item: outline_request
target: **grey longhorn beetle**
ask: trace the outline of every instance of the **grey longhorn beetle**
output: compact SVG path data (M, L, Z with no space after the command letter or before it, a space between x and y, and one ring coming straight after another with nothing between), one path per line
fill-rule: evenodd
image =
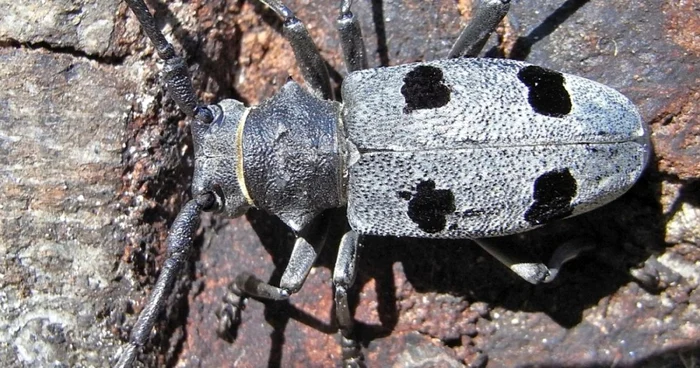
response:
M343 365L363 366L362 350L353 338L353 320L348 303L348 291L356 278L359 243L363 235L473 240L516 273L533 284L552 280L562 263L579 253L580 248L561 245L548 264L524 262L487 239L531 230L550 221L576 215L604 205L627 191L640 176L650 156L649 134L636 108L626 97L608 87L586 79L511 60L474 58L510 7L510 0L482 0L445 59L369 70L360 27L351 10L352 0L341 0L337 27L348 73L341 86L342 103L334 101L326 66L302 22L279 0L261 0L283 19L283 31L293 49L307 88L289 80L274 97L250 108L231 98L212 105L202 105L196 97L186 64L160 31L143 0L126 0L164 63L164 78L172 98L190 120L195 149L195 170L192 185L193 199L184 205L169 231L167 256L149 300L142 311L116 366L130 368L144 345L191 250L201 211L214 211L236 218L254 206L277 216L298 235L279 286L270 285L249 274L240 274L232 285L220 315L219 333L224 333L237 325L244 296L282 301L300 290L320 250L320 244L311 244L307 237L311 222L326 209L346 206L349 229L341 239L333 275L336 316L341 335Z

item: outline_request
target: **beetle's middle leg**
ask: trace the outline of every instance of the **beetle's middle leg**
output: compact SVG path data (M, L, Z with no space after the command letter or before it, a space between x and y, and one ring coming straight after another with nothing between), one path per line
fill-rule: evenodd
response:
M502 245L493 240L498 238L482 239L471 239L522 278L527 281L533 284L545 283L554 280L563 264L575 258L582 252L594 247L589 241L581 239L569 241L561 245L557 248L547 264L532 260L525 256L517 253L514 249L506 244Z
M472 18L469 23L462 31L448 55L448 58L465 57L476 57L482 49L487 41L490 35L495 29L508 12L510 5L510 0L482 0L472 14Z
M339 327L341 335L341 344L343 363L344 367L363 367L364 365L362 354L358 342L354 340L353 335L354 320L352 316L348 300L348 291L355 282L358 259L359 247L359 235L353 230L349 230L342 238L335 265L333 275L333 282L335 290L334 296L336 312L336 317Z

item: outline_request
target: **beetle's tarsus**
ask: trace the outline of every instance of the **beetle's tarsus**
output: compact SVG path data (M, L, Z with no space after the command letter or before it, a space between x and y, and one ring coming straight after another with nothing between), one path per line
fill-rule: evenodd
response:
M361 351L361 347L358 342L341 334L340 337L341 341L341 345L343 364L343 368L362 368L366 367L363 355Z
M526 281L534 285L549 282L556 277L556 271L552 272L544 263L516 263L514 264L506 265L516 274Z
M242 292L239 289L235 282L231 282L228 287L228 290L226 294L223 298L222 303L216 313L216 315L219 320L217 327L217 334L221 337L230 342L234 341L237 336L237 330L241 320L241 314L245 307L246 299Z

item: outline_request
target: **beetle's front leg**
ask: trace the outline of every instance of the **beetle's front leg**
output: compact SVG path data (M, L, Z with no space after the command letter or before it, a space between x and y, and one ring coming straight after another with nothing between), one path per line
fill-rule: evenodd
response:
M279 287L271 285L246 272L240 273L228 288L229 292L224 296L223 303L217 314L219 321L217 331L221 336L231 339L235 336L235 328L240 321L240 314L243 308L247 296L263 299L274 300L284 300L301 289L309 272L322 248L325 240L316 242L314 246L303 237L297 237L290 259L281 279Z

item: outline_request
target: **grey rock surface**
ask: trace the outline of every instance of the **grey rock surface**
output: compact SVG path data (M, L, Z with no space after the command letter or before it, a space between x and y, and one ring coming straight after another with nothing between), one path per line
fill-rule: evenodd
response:
M105 366L102 355L113 353L120 340L103 314L115 293L114 274L125 238L122 208L113 201L119 195L122 171L121 152L130 105L123 92L125 87L111 70L87 59L48 51L7 47L0 49L0 76L3 86L0 96L0 212L0 253L2 268L0 277L0 361L2 366Z
M71 1L67 0L41 1L14 1L2 0L0 4L0 14L4 14L0 22L0 40L6 41L11 40L27 44L40 44L55 48L69 48L91 55L101 55L105 53L110 45L110 40L115 29L116 13L118 2L114 1L84 0Z
M617 89L633 100L652 129L655 158L645 177L627 194L604 209L506 240L544 258L562 241L579 235L595 239L597 249L568 265L553 284L534 287L520 280L469 241L446 242L415 239L369 238L365 241L356 289L356 317L369 366L570 366L579 365L675 367L698 359L700 228L698 80L700 22L693 1L630 1L539 0L514 2L507 21L486 47L487 56L506 56L596 80ZM164 92L158 72L161 66L124 3L116 1L63 1L37 2L0 0L0 275L0 367L108 367L118 353L157 276L168 226L188 195L192 153L187 124ZM236 220L206 216L198 246L165 315L140 358L143 366L334 366L340 361L340 351L332 318L331 274L336 250L329 244L303 289L287 303L249 302L234 343L216 337L214 314L226 286L240 271L252 272L266 280L279 281L293 240L290 233L276 218L254 211ZM300 78L276 17L248 0L172 1L148 0L168 38L185 53L202 100L209 102L232 96L252 105L270 97L291 76ZM391 65L443 57L468 16L473 1L356 1L355 8L365 33L371 66ZM287 1L307 25L338 84L344 74L334 24L337 0Z

